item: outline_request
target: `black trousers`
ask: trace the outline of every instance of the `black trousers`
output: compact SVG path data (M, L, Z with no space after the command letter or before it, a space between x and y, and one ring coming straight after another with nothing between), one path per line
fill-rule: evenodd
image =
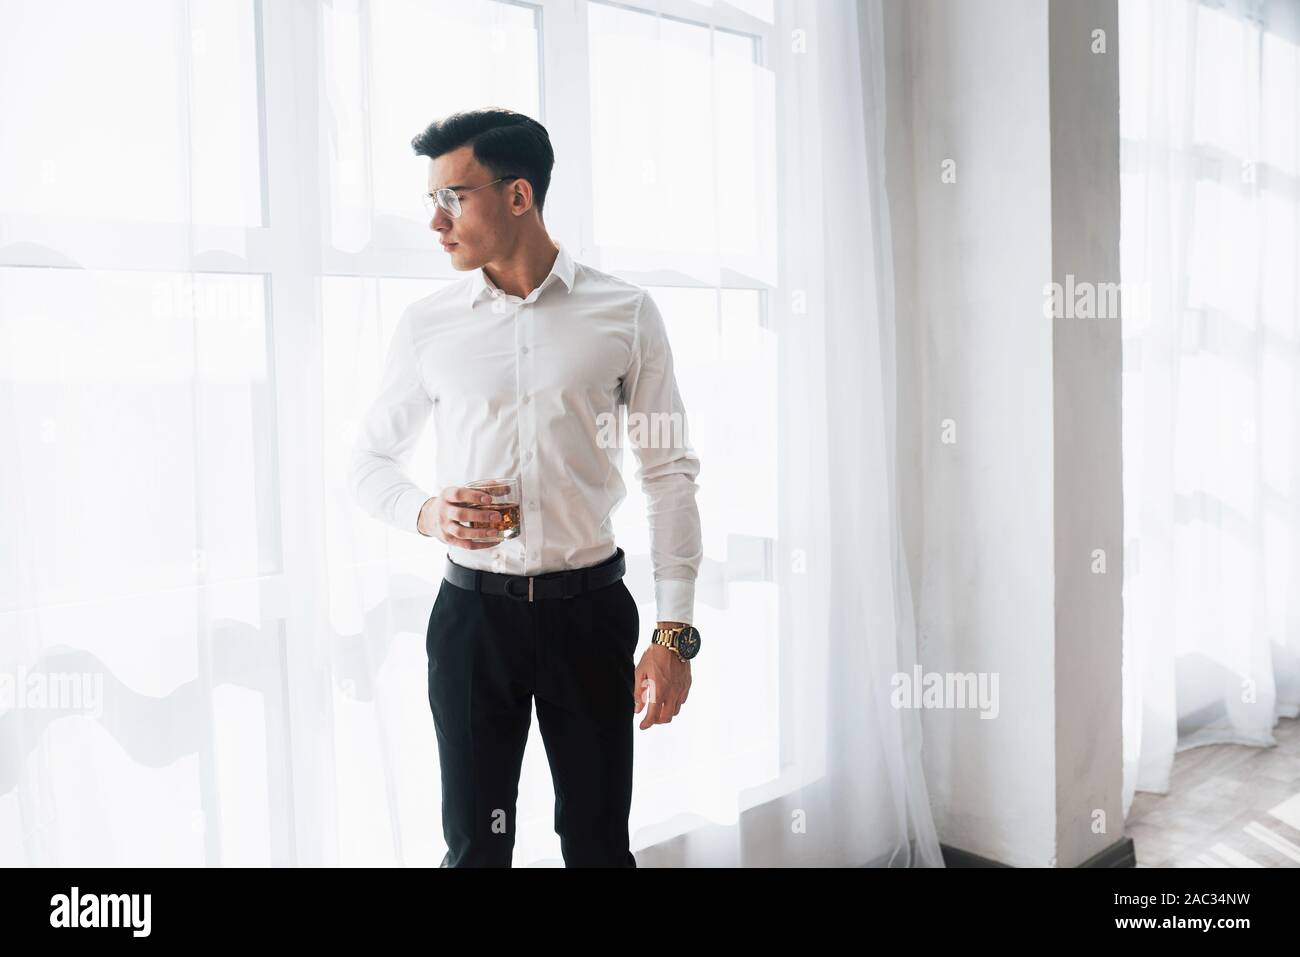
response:
M426 640L429 700L434 720L441 773L443 832L448 848L441 867L510 867L516 832L516 802L522 758L529 733L533 699L555 789L554 821L566 867L636 867L627 831L632 791L634 715L634 656L639 634L639 614L634 598L622 581L569 598L523 600L462 589L443 579L430 616Z

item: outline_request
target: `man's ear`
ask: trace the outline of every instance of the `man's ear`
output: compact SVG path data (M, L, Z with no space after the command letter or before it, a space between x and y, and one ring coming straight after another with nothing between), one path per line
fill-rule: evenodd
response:
M531 183L525 179L517 179L511 186L510 202L512 215L523 215L533 208L533 193Z

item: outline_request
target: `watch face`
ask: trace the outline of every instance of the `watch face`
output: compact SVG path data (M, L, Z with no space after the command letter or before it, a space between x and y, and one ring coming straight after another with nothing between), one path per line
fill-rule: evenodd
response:
M691 659L699 652L701 643L699 631L688 624L677 637L676 641L679 653L683 659Z

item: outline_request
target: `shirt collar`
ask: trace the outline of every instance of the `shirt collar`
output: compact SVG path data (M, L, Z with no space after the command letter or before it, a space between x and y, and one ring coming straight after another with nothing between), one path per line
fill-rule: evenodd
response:
M575 264L564 243L556 241L558 252L550 273L529 297L536 298L556 276L565 286L567 291L572 291L575 274ZM499 294L500 290L487 276L482 267L477 267L470 278L468 304L471 309L484 294Z

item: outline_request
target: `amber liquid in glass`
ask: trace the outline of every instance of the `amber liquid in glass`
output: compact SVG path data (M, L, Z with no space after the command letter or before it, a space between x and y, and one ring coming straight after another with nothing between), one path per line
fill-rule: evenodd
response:
M520 508L518 503L496 503L494 504L467 504L462 507L478 511L491 512L499 512L501 516L501 522L499 528L500 540L504 541L518 536L520 527ZM485 521L478 527L489 527L489 523Z

